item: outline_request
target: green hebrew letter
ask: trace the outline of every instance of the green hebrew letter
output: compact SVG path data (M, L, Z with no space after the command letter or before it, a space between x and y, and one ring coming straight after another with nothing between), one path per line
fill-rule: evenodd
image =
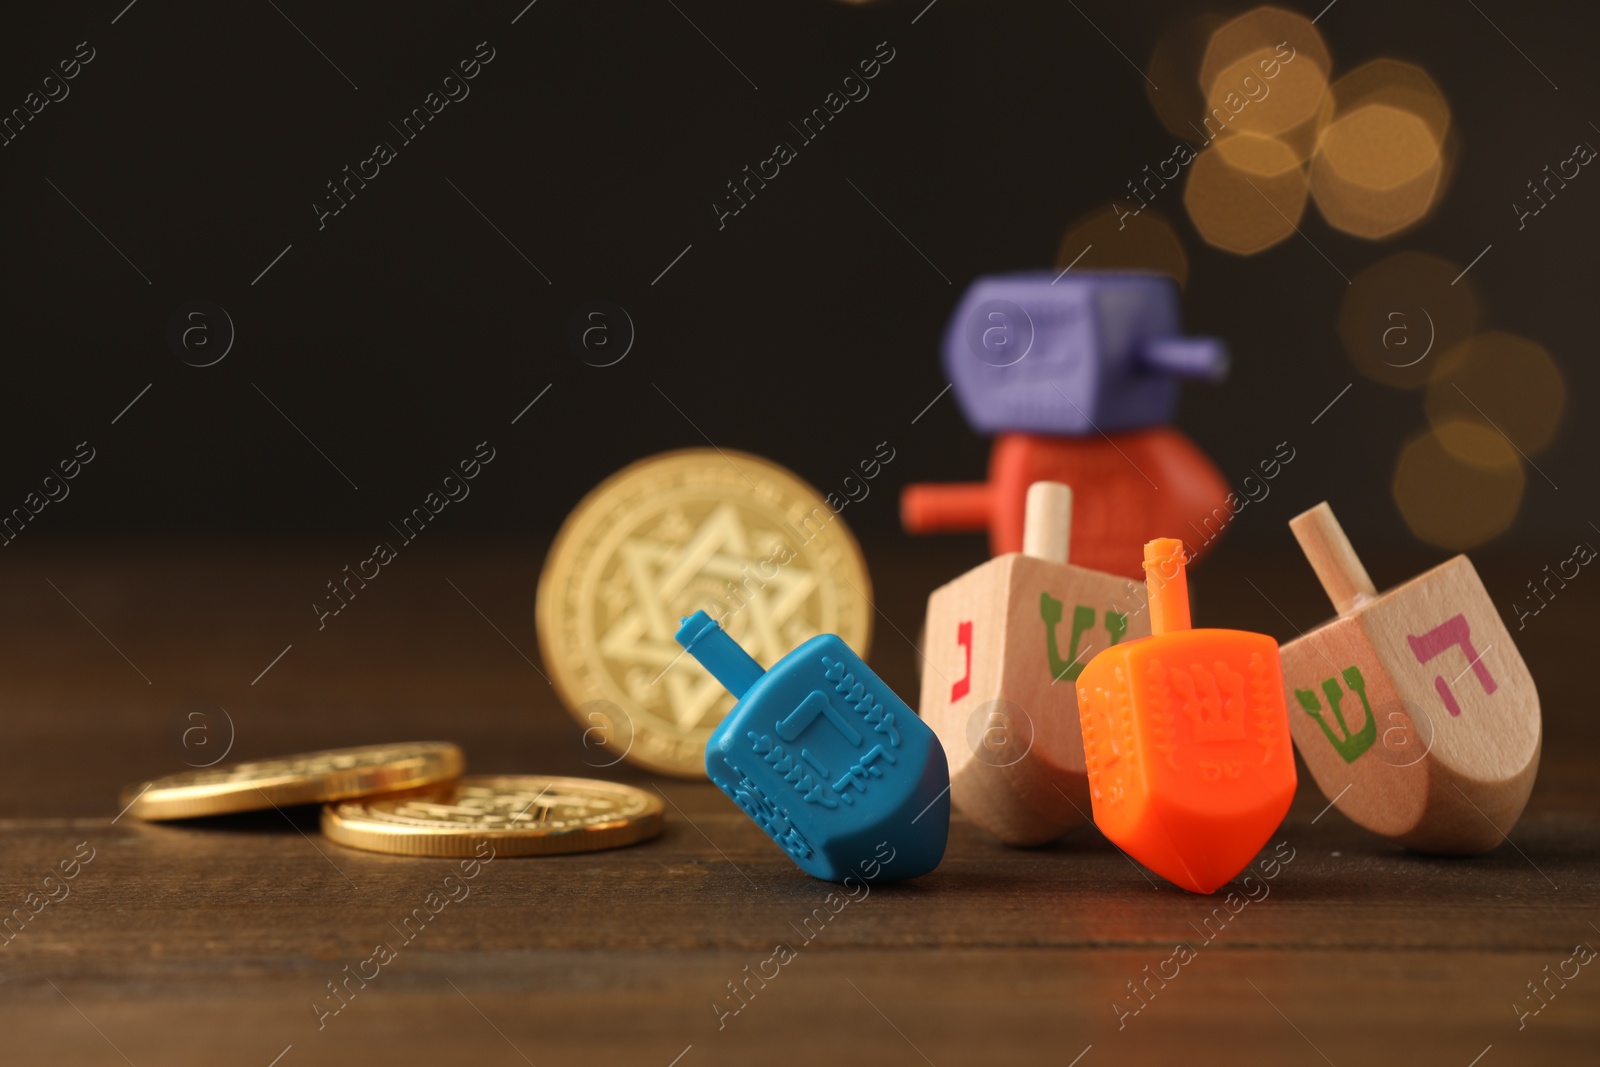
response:
M1365 723L1360 732L1352 735L1346 722L1340 706L1343 694L1336 678L1327 678L1322 683L1322 688L1343 737L1338 736L1325 719L1314 691L1296 689L1295 694L1303 709L1316 720L1330 742L1346 763L1351 763L1374 744L1376 737L1376 723L1366 696L1364 680L1358 668L1353 666L1341 672L1347 687L1359 696L1365 715Z
M1045 624L1047 660L1053 681L1067 680L1076 682L1088 661L1079 662L1079 646L1083 633L1094 626L1096 614L1092 607L1079 605L1074 608L1071 640L1069 651L1071 659L1064 661L1060 656L1056 635L1056 629L1062 618L1063 603L1050 596L1048 592L1040 591L1040 615ZM1127 614L1107 610L1106 615L1106 628L1110 636L1109 646L1117 644L1127 631Z

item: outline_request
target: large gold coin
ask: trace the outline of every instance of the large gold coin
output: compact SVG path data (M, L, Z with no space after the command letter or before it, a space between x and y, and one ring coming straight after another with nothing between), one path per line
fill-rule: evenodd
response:
M179 773L127 788L121 797L127 811L140 819L156 821L241 812L281 806L317 803L405 790L449 781L462 773L465 761L459 747L445 742L418 742L345 748Z
M481 844L488 841L495 855L545 855L592 851L629 845L658 836L663 827L663 804L659 797L630 786L588 779L534 776L470 776L446 785L401 796L377 797L326 805L321 816L323 833L345 846L386 853L418 856L463 857L480 855Z
M657 772L704 778L704 745L735 700L673 639L681 618L703 608L766 668L813 635L835 633L865 658L872 633L871 587L860 548L841 518L815 490L784 468L751 454L715 449L694 449L661 454L629 465L594 489L568 517L552 547L538 585L536 623L540 647L556 689L597 750L597 768L625 758Z

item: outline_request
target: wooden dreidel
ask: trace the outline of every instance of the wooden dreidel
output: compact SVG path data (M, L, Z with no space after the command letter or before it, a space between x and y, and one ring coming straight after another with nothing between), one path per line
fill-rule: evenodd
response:
M1235 630L1191 629L1182 540L1157 538L1146 545L1144 561L1152 636L1105 649L1092 659L1078 680L1078 698L1094 819L1104 834L1132 857L1187 890L1210 894L1245 868L1281 822L1294 797L1296 778L1276 642L1270 636Z
M1460 555L1379 596L1328 505L1324 502L1290 521L1291 528L1339 615L1281 649L1293 737L1319 788L1355 823L1422 852L1468 855L1489 851L1500 843L1520 815L1534 783L1541 750L1541 712L1533 680L1469 559Z
M706 750L707 775L807 873L829 881L906 879L929 872L939 864L947 842L950 806L947 761L937 738L837 635L823 634L806 641L766 670L702 610L684 619L675 639L738 700L710 737Z
M1010 845L1037 845L1054 839L1087 819L1089 796L1074 684L1094 653L1125 638L1148 634L1148 621L1130 580L1067 563L1073 494L1059 482L1036 481L1027 489L1024 551L998 556L936 590L928 601L920 713L938 736L950 762L951 796L956 806L987 832Z

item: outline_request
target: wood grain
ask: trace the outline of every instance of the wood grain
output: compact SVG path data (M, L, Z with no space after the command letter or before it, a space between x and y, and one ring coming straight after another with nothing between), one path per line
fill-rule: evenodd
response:
M1348 605L1336 619L1281 647L1291 729L1297 747L1319 787L1350 819L1391 839L1420 850L1451 855L1472 855L1497 848L1523 811L1538 771L1542 744L1541 704L1532 676L1471 562L1459 555L1379 596L1325 503L1290 522L1331 600Z
M958 1064L1231 1063L1417 1062L1495 1065L1585 1061L1600 1023L1600 978L1586 968L1520 1029L1512 1005L1580 942L1600 944L1591 923L1600 902L1600 789L1592 770L1600 732L1584 700L1582 626L1600 597L1577 584L1536 621L1540 636L1523 650L1550 703L1545 765L1510 844L1466 860L1417 856L1351 823L1306 783L1278 835L1294 852L1265 897L1218 924L1218 899L1200 899L1148 877L1087 826L1042 849L1011 850L958 815L944 865L922 880L879 887L833 914L824 885L805 877L711 786L647 776L588 748L538 672L530 617L538 555L521 548L439 543L408 559L319 632L308 602L338 568L344 546L40 550L0 561L6 775L0 779L0 892L17 903L84 840L96 850L61 902L45 906L0 952L0 1059L12 1062L155 1065L404 1063L694 1065L809 1061ZM318 837L312 810L157 826L112 819L121 785L183 767L182 709L200 701L229 710L239 758L397 738L445 736L462 744L472 771L589 774L661 789L670 802L664 836L630 850L493 863L320 1030L311 1002L381 941L445 874L448 863L345 851ZM1303 560L1221 554L1189 574L1207 623L1288 635L1326 613ZM872 665L899 692L912 693L922 663L910 642L928 590L980 562L981 543L867 545L885 628ZM1128 986L1160 967L1180 941L1195 944L1195 957L1133 1017ZM1527 560L1484 566L1489 589L1519 589ZM1427 566L1382 554L1369 562L1390 583ZM796 953L764 987L752 979L782 941ZM728 1017L729 984L748 981L747 1004ZM102 637L43 580L48 576L106 637Z
M918 710L938 734L949 761L953 804L982 828L1008 844L1028 847L1049 841L1090 819L1089 792L1074 680L1094 654L1115 642L1148 635L1149 619L1130 580L1067 563L1071 492L1062 484L1040 481L1028 489L1028 552L999 556L935 590L929 597L925 628L927 643Z

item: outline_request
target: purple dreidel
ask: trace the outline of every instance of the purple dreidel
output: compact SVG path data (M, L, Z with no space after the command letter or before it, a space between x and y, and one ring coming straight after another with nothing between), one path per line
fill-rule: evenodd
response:
M982 277L968 287L947 327L943 344L943 363L964 416L976 432L992 434L1011 432L1072 436L1126 431L1168 424L1176 411L1179 378L1219 381L1229 367L1226 346L1217 339L1182 336L1177 284L1165 275L1137 273L1070 273L1062 275L1041 272Z

